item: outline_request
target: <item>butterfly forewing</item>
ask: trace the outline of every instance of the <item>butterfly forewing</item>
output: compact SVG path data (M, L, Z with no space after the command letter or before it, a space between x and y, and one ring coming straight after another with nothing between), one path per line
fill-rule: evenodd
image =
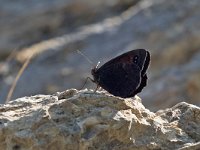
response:
M145 58L146 60L147 52L149 52L143 49L135 49L137 50L133 50L120 55L114 58L107 62L103 65L102 64L102 68L104 66L108 67L110 65L118 63L124 63L135 64L142 70L144 63Z

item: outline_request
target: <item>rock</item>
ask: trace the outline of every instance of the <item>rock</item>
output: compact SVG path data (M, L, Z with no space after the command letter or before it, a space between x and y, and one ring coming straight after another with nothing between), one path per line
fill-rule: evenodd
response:
M141 0L136 5L129 7L123 12L113 17L105 15L105 20L100 20L93 24L80 25L78 29L69 33L62 34L26 47L23 47L17 57L17 63L10 62L10 71L4 71L0 83L1 87L0 98L2 104L5 100L10 86L14 79L20 66L18 62L22 62L33 53L37 53L30 64L27 69L21 77L13 94L13 98L42 93L48 94L57 91L62 91L68 88L80 88L83 84L86 77L90 75L91 68L95 66L99 60L102 64L111 58L128 50L139 48L145 48L150 50L152 58L151 65L148 71L149 80L147 86L140 94L144 103L149 109L154 111L163 108L170 107L184 100L189 103L195 104L200 106L199 99L199 94L200 88L198 83L200 79L199 72L200 60L200 36L199 31L200 23L199 19L200 13L200 5L199 0L166 1L164 0ZM86 56L93 60L93 65L89 64L85 59L76 52L77 49L81 50ZM93 88L93 84L88 81L87 88Z
M42 149L55 150L74 149L72 150L101 149L109 150L112 149L116 150L125 149L137 150L162 149L168 150L175 149L185 150L188 149L193 150L200 149L200 107L183 102L179 103L171 108L159 111L155 113L151 112L142 105L141 100L137 95L132 99L130 98L124 99L110 95L103 91L94 93L95 92L86 90L78 91L74 89L71 89L63 92L58 92L53 95L38 95L20 98L0 106L0 145L1 149L28 150Z

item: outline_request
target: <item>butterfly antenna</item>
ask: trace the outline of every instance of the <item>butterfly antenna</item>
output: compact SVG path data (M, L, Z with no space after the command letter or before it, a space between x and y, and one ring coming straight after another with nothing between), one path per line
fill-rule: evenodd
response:
M79 50L77 50L77 54L78 53L84 57L90 64L94 65L94 63L86 56ZM86 84L89 78L90 81L95 82L92 78L88 77L87 77L83 85L80 89L81 91L83 89ZM95 67L97 69L100 63L99 61ZM95 91L100 87L98 85Z
M77 50L77 54L78 53L84 57L89 63L93 65L94 63L85 55L79 50Z

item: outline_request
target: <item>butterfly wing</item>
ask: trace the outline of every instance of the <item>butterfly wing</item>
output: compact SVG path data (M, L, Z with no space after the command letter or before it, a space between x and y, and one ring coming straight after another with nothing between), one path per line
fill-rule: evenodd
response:
M116 96L124 97L124 98L128 97L132 97L136 94L142 91L142 89L146 86L147 82L147 78L146 71L149 65L150 61L150 53L147 51L143 49L136 49L138 50L134 50L130 51L112 59L96 70L92 73L95 82L110 93Z
M143 59L144 63L141 75L144 76L145 75L149 65L150 61L150 54L147 50L146 53L146 57L144 61Z
M140 78L141 73L140 69L137 65L133 64L119 63L113 63L108 66L104 67L98 69L95 74L98 84L104 89L110 93L116 96L123 97L125 98L130 96L139 86L141 81L141 76Z
M141 82L138 88L134 91L132 93L129 97L132 97L138 93L140 93L142 90L147 84L147 80L148 78L146 72L148 68L150 61L150 54L147 50L147 54L146 59L145 59L143 68L141 72Z
M146 74L142 77L141 82L138 88L134 91L132 91L132 93L127 97L132 97L136 95L136 94L141 92L143 88L147 85L147 79L148 79Z
M108 67L113 64L120 63L128 63L133 64L133 63L138 66L142 71L143 69L143 67L145 67L144 71L145 73L148 67L149 63L144 66L144 64L145 60L149 59L148 63L150 60L150 55L148 51L144 49L135 49L137 50L132 50L116 57L112 59L103 65L101 68Z

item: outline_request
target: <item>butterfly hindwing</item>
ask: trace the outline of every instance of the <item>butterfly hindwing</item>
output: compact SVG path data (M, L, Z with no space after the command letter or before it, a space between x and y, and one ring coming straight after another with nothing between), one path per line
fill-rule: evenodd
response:
M141 92L143 88L147 85L147 78L148 80L146 73L142 78L139 86L136 90L132 91L132 93L128 96L126 97L132 97L136 95L136 94Z
M116 96L124 97L128 97L132 91L136 90L140 83L140 71L137 65L131 64L118 63L116 64L111 64L109 67L105 66L99 69L96 73L96 75L98 79L98 83L102 88L106 90L110 93Z

